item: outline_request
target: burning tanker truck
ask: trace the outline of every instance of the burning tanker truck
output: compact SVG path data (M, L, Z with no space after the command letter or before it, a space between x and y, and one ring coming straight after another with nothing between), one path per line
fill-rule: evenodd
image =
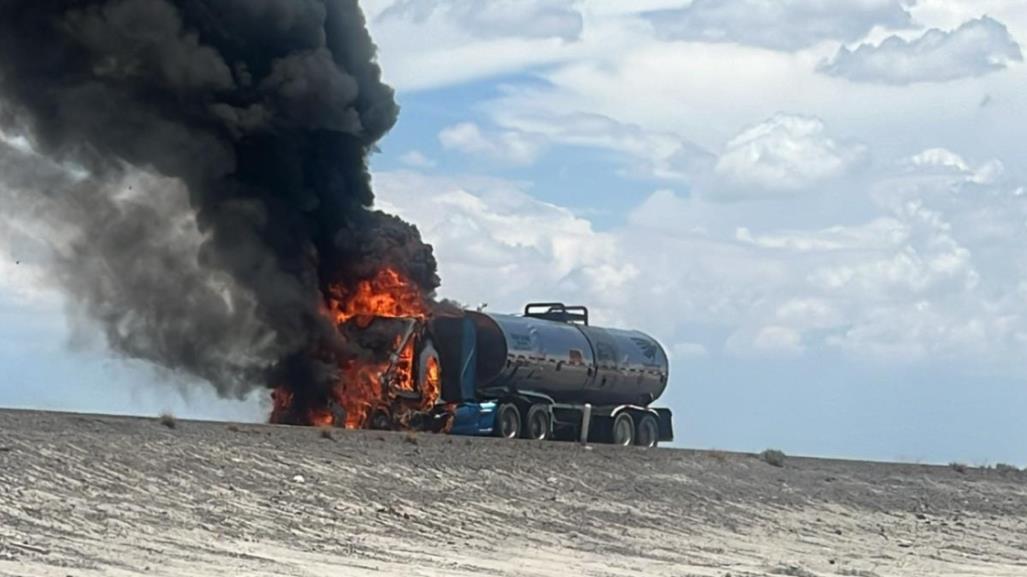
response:
M667 387L668 361L657 341L641 333L591 327L586 309L559 304L531 305L521 317L452 310L433 301L441 281L433 251L413 225L376 209L368 157L399 117L393 89L384 82L358 0L4 0L0 2L0 132L26 136L31 154L0 141L0 204L23 208L46 231L55 231L54 272L83 316L97 322L113 351L213 385L221 396L241 399L259 387L273 389L270 421L279 424L425 430L508 437L569 438L651 446L672 436L670 412L649 407Z
M379 330L395 335L395 347L387 362L369 375L351 375L341 383L340 397L325 415L311 420L316 424L387 430L416 430L511 438L573 440L651 447L674 438L670 410L651 407L668 386L668 355L654 338L637 331L600 328L590 325L587 308L556 303L529 304L520 316L450 309L413 317L371 317L359 322L362 331Z

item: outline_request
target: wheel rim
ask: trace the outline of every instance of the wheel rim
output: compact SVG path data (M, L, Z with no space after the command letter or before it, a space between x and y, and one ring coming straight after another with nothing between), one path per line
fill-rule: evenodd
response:
M515 412L508 408L503 411L501 418L501 435L506 438L516 438L518 431L518 418Z
M532 414L529 425L529 433L534 440L545 440L548 436L548 430L547 415L542 411L537 411Z
M619 418L615 420L614 429L614 443L618 445L626 446L631 444L633 435L633 425L630 419L626 418Z
M652 448L656 445L658 436L656 424L650 417L643 420L640 429L638 443L641 446L648 448Z

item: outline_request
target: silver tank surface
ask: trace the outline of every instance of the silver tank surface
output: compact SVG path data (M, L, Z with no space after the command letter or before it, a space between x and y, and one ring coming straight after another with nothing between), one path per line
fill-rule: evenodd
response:
M669 365L665 351L655 339L639 331L608 329L531 317L469 312L477 328L478 374L478 391L486 396L509 391L532 391L548 395L558 402L590 403L600 405L634 404L647 405L661 396L667 385Z

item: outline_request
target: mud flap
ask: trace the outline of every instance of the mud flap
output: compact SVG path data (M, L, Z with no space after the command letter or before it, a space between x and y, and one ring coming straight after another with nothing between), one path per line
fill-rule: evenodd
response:
M659 425L659 442L669 442L673 441L674 437L672 414L670 410L665 408L654 409L657 414Z

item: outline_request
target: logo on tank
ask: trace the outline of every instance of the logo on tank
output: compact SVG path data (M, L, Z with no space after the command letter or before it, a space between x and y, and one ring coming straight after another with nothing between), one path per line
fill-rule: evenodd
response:
M637 337L632 337L631 340L638 346L644 357L656 363L658 347L655 342L649 341L649 340Z

